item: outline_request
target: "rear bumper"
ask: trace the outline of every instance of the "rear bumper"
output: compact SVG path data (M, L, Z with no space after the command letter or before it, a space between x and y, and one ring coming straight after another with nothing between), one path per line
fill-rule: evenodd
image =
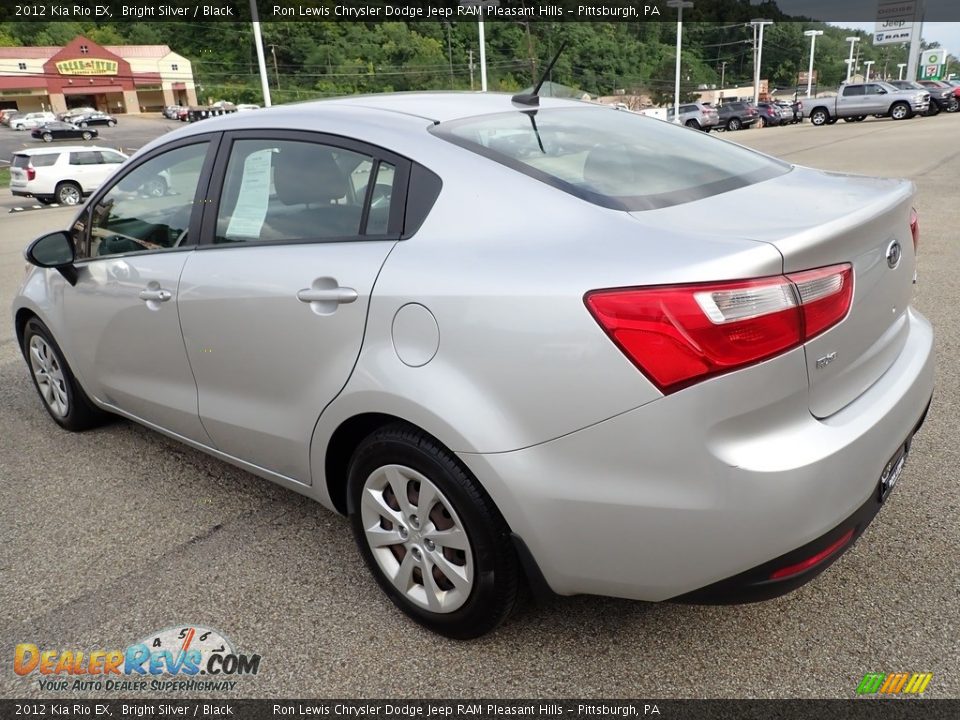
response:
M515 534L521 537L550 589L561 595L585 593L658 601L702 592L741 600L781 594L817 575L812 571L771 588L756 588L769 566L828 544L852 526L858 536L877 509L872 507L885 464L917 426L933 391L933 333L928 321L910 309L908 336L902 351L884 375L850 405L822 420L810 414L805 358L802 348L748 369L710 380L553 441L508 453L459 455L489 491ZM716 593L736 585L737 592Z
M810 581L825 570L851 548L880 510L885 501L878 489L856 511L836 527L815 540L797 549L735 576L673 599L674 601L695 604L727 604L756 602L770 599L783 595L796 589ZM906 441L906 448L925 421L929 407L929 403ZM775 577L775 572L792 567L799 570L781 579ZM822 557L807 569L800 570L804 561Z

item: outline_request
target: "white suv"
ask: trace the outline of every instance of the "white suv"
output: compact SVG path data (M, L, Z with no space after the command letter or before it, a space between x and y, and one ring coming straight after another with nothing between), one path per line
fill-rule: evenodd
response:
M68 146L57 148L30 149L18 151L13 155L10 173L10 188L13 196L34 197L44 204L55 202L67 205L75 205L81 202L82 198L97 189L128 156L108 148L79 146Z
M17 131L39 127L47 123L56 121L56 116L51 112L34 112L17 116L12 119L10 123L10 128Z

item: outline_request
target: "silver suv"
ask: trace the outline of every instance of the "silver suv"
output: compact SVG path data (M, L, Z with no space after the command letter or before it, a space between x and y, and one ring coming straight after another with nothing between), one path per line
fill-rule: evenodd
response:
M719 115L717 109L698 102L680 105L680 120L685 126L708 132L719 124ZM667 120L671 122L674 120L674 108L670 107L667 111Z

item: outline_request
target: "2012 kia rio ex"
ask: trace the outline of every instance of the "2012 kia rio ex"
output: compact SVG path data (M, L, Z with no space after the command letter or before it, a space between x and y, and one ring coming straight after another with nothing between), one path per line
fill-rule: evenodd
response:
M349 515L360 552L383 591L414 620L451 637L474 637L495 627L510 612L520 583L559 594L591 593L653 601L736 602L771 598L809 581L854 543L899 478L912 436L924 418L933 387L932 326L910 306L918 235L910 182L840 175L796 167L701 133L612 108L548 99L536 105L496 94L406 94L339 99L209 119L168 134L142 149L93 195L68 230L37 239L26 252L32 264L13 306L17 335L41 398L53 419L69 431L89 428L110 413L134 420ZM163 176L166 193L146 192Z

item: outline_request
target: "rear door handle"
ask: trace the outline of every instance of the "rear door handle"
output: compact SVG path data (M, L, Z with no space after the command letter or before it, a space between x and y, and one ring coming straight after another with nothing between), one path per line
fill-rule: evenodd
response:
M168 302L172 297L172 292L164 289L148 289L146 290L142 290L139 294L140 299L145 301Z
M358 294L355 289L347 287L335 287L327 289L317 289L311 288L303 289L297 292L297 299L302 302L306 303L321 302L333 302L339 304L347 304L355 302L358 298Z

